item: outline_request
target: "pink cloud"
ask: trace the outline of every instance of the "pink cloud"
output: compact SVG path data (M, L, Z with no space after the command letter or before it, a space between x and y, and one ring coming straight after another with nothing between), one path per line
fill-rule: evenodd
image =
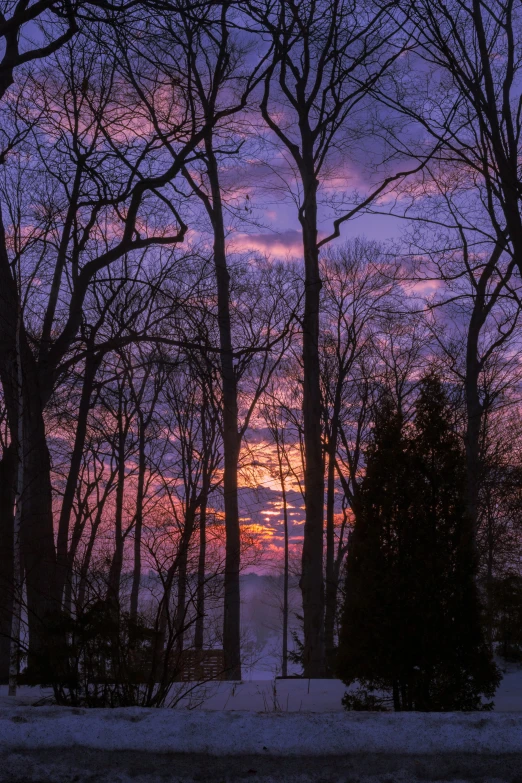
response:
M234 251L250 251L254 250L274 256L296 256L298 257L302 255L302 236L300 231L295 229L289 229L275 233L261 233L253 234L239 233L234 236L229 242L230 249Z

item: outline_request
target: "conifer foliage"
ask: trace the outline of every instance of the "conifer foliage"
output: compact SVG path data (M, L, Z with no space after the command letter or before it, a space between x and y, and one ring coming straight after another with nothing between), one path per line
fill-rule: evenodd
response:
M361 501L348 554L345 601L339 647L338 674L348 686L357 681L362 688L345 696L346 708L377 708L391 698L395 709L432 711L482 709L483 696L491 699L500 678L483 636L477 592L474 579L475 563L471 526L466 515L464 462L461 443L452 424L452 410L441 381L431 373L422 380L413 423L406 424L390 396L383 398L376 414L373 439L367 455L367 472L362 486Z

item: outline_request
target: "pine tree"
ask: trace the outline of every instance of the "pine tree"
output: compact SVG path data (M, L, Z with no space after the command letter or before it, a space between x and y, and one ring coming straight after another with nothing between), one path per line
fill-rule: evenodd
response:
M499 678L484 639L474 576L475 566L471 532L466 515L464 461L461 444L452 424L452 411L440 380L431 374L424 377L417 403L414 423L406 428L390 399L385 399L376 417L372 444L367 455L367 472L363 483L361 507L356 522L347 563L346 594L338 658L338 673L347 684L358 681L364 689L392 695L394 709L441 710L481 709L483 696L492 697ZM346 696L346 707L361 707L360 697ZM374 697L365 703L365 707L376 703Z
M367 455L367 471L361 488L360 505L350 543L347 563L346 594L337 663L340 676L348 684L355 680L371 689L386 690L395 679L400 668L403 647L400 627L402 622L401 601L397 593L401 578L400 561L402 552L403 522L409 518L408 499L408 454L403 432L403 422L390 397L385 396L376 412L373 436Z

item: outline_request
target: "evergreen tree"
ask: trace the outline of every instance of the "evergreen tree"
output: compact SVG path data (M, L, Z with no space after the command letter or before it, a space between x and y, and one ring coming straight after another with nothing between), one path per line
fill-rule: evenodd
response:
M346 594L338 657L338 674L348 685L357 680L366 691L366 701L348 694L345 701L347 707L374 706L378 702L367 693L375 691L392 696L395 710L459 710L482 709L482 696L492 697L499 678L483 636L474 573L475 564L470 526L466 515L464 461L461 444L452 424L452 411L440 380L431 373L422 381L413 424L406 427L389 397L384 400L376 416L373 441L367 455L367 470L361 492L361 507L357 517L347 563Z

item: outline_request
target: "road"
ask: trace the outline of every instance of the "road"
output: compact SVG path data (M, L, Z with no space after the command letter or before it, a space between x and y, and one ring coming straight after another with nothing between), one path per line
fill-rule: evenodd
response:
M469 781L475 783L522 783L522 754L501 755L439 754L417 756L392 754L354 754L346 756L277 757L268 755L238 756L211 756L203 754L166 754L125 751L102 751L75 747L71 749L41 749L37 751L16 750L0 753L0 781L7 783L236 783L248 781L255 783L420 783L442 781Z

